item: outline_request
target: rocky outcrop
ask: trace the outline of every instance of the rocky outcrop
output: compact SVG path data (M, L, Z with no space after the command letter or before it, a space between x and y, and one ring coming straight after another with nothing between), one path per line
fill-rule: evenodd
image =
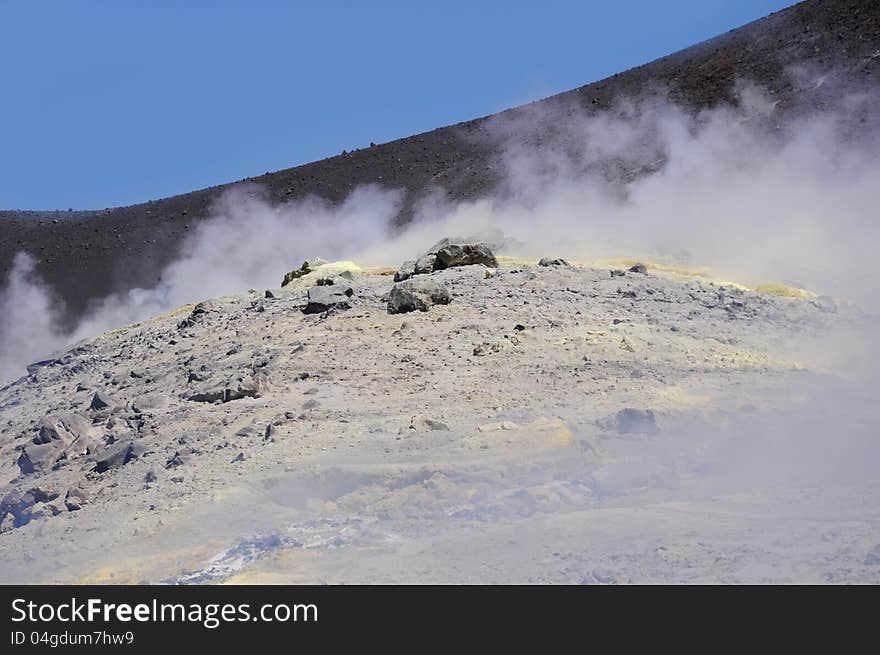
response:
M214 309L214 304L209 301L204 301L196 304L188 317L178 324L178 328L182 330L186 328L192 327L198 323L210 312Z
M305 261L298 270L296 269L285 274L281 286L284 287L288 285L293 281L308 274L313 272L322 266L328 263L327 261L319 258L313 258Z
M419 257L414 261L405 261L395 275L395 282L403 281L417 275L422 275L454 267L481 264L489 268L497 268L498 262L489 245L480 241L444 238Z
M411 279L396 284L390 293L387 308L388 314L396 314L417 311L426 311L431 307L438 304L448 304L451 300L451 296L446 286L435 280L425 278L421 279Z

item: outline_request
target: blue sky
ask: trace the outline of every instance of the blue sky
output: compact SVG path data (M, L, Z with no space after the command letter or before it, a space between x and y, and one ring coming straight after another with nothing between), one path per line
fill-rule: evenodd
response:
M104 208L160 198L291 166L487 114L588 83L670 53L792 4L789 0L657 0L498 2L445 0L441 2L365 2L171 1L0 0L0 209Z

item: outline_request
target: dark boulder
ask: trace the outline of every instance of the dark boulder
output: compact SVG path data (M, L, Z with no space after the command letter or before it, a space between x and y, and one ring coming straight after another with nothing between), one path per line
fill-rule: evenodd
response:
M427 278L414 278L396 284L390 293L387 308L388 314L395 314L416 311L426 311L435 304L448 304L451 300L451 296L447 288L438 281Z
M496 258L488 246L482 243L464 244L455 244L451 243L439 249L436 254L435 271L453 267L482 264L491 268L497 267L498 263Z

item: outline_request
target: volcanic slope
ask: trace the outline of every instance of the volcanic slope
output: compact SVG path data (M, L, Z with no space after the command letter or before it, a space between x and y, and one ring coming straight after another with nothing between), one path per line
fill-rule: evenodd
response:
M355 150L311 164L250 178L266 189L270 199L275 202L316 195L338 203L359 185L375 183L407 192L397 220L403 224L411 219L416 201L435 185L444 188L453 202L490 196L502 180L499 145L491 128L494 117L521 118L515 136L542 147L544 133L561 116L575 108L590 113L610 109L621 98L633 99L659 90L677 106L699 109L737 101L737 81L749 80L775 97L782 112L823 106L835 100L842 90L875 85L880 49L880 4L873 0L808 0L718 37L640 67L521 108L364 149ZM210 216L211 205L230 184L138 205L97 211L57 212L0 211L0 279L6 279L16 252L28 251L38 259L37 273L56 291L66 310L66 322L73 322L93 300L133 288L153 288L166 265L177 258L190 228Z

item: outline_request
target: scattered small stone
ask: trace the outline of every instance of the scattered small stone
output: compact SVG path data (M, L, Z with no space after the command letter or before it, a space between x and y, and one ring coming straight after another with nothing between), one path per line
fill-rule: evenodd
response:
M480 357L500 352L508 348L519 344L519 338L515 335L508 338L501 339L493 342L483 342L473 348L472 355Z
M243 452L239 452L231 461L231 463L236 463L245 461L247 458L246 454Z
M185 460L179 451L177 451L166 461L165 468L168 469L175 468L184 464Z
M409 429L417 432L432 431L448 431L450 426L440 421L421 415L416 415L411 417L409 425Z
M614 269L610 271L610 276L611 278L618 277L622 277L626 275L626 271L619 269Z
M636 263L628 269L630 272L642 274L647 274L647 266L642 263Z

